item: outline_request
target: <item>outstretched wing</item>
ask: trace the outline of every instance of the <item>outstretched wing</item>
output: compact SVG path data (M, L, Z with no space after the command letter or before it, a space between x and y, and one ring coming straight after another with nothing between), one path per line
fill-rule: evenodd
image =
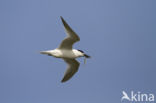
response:
M79 65L80 63L74 59L63 59L68 65L68 67L61 82L64 82L68 80L78 71Z
M59 46L59 49L72 49L72 45L76 42L80 40L79 36L76 34L66 22L63 18L62 16L61 18L62 22L64 26L67 36L61 43Z

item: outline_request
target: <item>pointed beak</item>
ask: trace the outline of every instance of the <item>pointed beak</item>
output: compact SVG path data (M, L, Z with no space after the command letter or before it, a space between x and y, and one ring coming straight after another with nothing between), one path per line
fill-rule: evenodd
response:
M92 57L86 54L84 54L84 57L89 58L90 58Z

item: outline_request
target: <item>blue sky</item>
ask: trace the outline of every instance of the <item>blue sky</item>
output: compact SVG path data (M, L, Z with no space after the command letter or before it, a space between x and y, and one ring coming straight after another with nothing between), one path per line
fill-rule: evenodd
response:
M78 1L70 0L0 0L0 46L1 47L0 54L0 103L116 103L120 103L123 90L127 92L134 91L139 91L142 93L151 93L156 94L156 85L155 81L156 75L156 17L156 1L152 0L76 0ZM81 41L75 44L73 48L81 49L93 57L88 60L86 65L83 64L83 58L78 59L81 64L78 72L71 80L65 83L60 82L66 69L66 65L63 60L39 54L39 51L53 49L55 49L66 35L59 16L62 16L80 37Z

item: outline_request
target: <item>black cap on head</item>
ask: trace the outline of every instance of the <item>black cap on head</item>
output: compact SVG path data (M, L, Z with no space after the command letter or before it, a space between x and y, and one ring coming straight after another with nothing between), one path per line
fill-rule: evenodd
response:
M83 53L86 58L90 58L90 56L84 53L85 52L81 50L77 50L80 51L82 53Z
M81 50L77 50L80 51L81 53L85 53Z

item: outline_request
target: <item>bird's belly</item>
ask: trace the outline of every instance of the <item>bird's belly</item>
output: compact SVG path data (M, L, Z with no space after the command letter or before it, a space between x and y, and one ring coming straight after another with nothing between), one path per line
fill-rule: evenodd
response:
M64 50L63 52L62 50L62 58L76 58L76 56L73 52L68 50Z

